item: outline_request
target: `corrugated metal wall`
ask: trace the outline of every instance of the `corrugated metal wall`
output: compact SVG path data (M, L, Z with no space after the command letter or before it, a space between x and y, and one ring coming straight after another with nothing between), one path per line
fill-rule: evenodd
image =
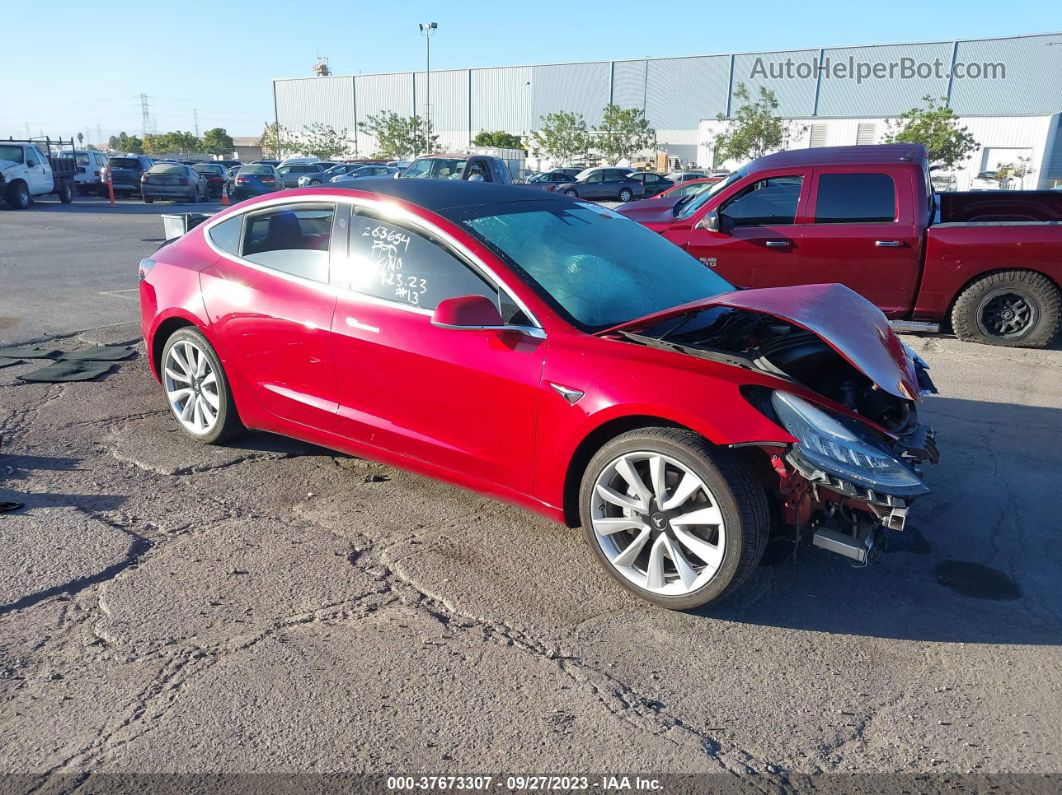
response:
M681 131L696 132L700 121L728 111L728 95L737 82L745 82L755 97L761 84L775 90L783 117L859 118L892 116L921 103L924 96L947 97L959 116L1044 115L1062 110L1062 33L1014 38L824 49L814 50L475 69L432 72L432 120L446 148L461 147L479 130L503 130L521 135L539 126L542 115L559 110L580 112L591 126L599 121L601 110L610 98L618 105L643 109L653 127L681 139ZM354 133L355 123L386 109L404 115L424 112L424 73L408 73L274 80L279 123L296 130L316 120ZM904 59L931 64L939 60L947 73L953 59L964 64L1002 64L1006 78L950 79L944 76L843 79L833 76L803 76L811 66L855 62L886 64ZM792 78L770 77L771 64L776 70L789 59ZM363 155L372 151L375 142L358 132L358 149ZM755 75L758 60L769 76Z

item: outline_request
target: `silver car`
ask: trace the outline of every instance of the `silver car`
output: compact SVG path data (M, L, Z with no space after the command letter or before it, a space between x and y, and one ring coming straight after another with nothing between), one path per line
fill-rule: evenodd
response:
M323 171L321 163L289 163L277 166L277 172L285 188L294 188L299 186L299 181L301 177L315 175L320 176Z
M367 177L382 177L393 176L401 171L401 169L393 166L383 165L362 165L356 167L347 173L334 176L329 180L331 184L336 184L341 186L346 185L357 179Z
M141 187L144 203L152 203L156 198L194 202L207 198L209 187L207 176L197 171L191 166L179 163L161 162L151 166L141 177Z

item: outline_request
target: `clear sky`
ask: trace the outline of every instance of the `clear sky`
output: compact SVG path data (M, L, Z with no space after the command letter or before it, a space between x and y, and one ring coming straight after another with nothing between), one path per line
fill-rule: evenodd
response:
M892 0L870 3L836 0L717 2L710 0L611 0L536 0L516 2L314 0L300 3L271 0L193 0L165 4L112 0L102 4L52 0L32 13L3 15L19 22L5 29L2 46L4 79L0 82L0 137L46 134L65 137L82 131L96 144L98 126L104 140L118 131L141 134L141 94L147 94L157 130L193 130L196 110L200 131L220 125L234 135L257 135L273 113L271 78L309 75L317 55L328 56L333 74L422 69L425 48L416 23L431 20L440 25L432 41L432 69L717 53L1013 35L1062 31L1062 4L1057 0L966 0ZM0 0L0 9L22 7L16 0ZM60 34L62 20L69 21L69 37Z

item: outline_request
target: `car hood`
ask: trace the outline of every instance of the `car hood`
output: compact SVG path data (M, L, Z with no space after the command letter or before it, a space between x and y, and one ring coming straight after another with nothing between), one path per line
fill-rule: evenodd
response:
M635 202L631 202L616 210L617 212L642 224L651 223L673 223L676 219L672 209L683 197L672 198L666 197L664 198L651 198Z
M597 334L604 335L619 331L635 331L655 325L670 317L718 306L724 306L767 314L812 332L881 389L903 399L916 400L921 392L914 362L880 310L860 295L841 284L819 284L734 291L667 309L611 327Z

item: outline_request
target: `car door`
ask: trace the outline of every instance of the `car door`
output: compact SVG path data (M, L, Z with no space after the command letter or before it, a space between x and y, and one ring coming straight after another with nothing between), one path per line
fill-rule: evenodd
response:
M38 195L51 192L53 188L50 166L47 160L35 146L26 146L24 150L25 154L26 179L31 195Z
M581 198L602 198L605 194L605 175L603 171L599 170L589 174L578 192Z
M231 367L263 408L279 418L307 426L327 429L333 426L339 400L330 330L336 299L329 282L332 239L337 226L345 229L342 214L332 202L299 202L270 207L233 216L207 228L205 236L219 256L216 262L202 271L200 278L205 307L227 369Z
M690 232L687 250L736 286L750 288L786 286L800 283L799 262L800 236L799 212L806 202L807 180L799 173L781 173L766 177L759 177L742 187L718 205L719 229L714 231L704 227L703 216Z
M469 260L437 236L414 222L401 222L356 206L351 219L346 270L338 269L333 279L340 293L332 327L340 386L339 426L348 437L480 481L499 484L526 493L530 491L539 390L545 346L544 339L517 333L445 329L432 325L432 310L445 298L476 293L497 302L505 320L519 319L516 304Z
M911 307L916 290L921 256L921 235L915 207L907 197L917 195L916 186L910 183L915 170L907 168L876 167L872 169L863 166L822 168L814 171L807 222L803 225L799 269L804 283L841 283L856 291L878 306L890 317L901 316Z

